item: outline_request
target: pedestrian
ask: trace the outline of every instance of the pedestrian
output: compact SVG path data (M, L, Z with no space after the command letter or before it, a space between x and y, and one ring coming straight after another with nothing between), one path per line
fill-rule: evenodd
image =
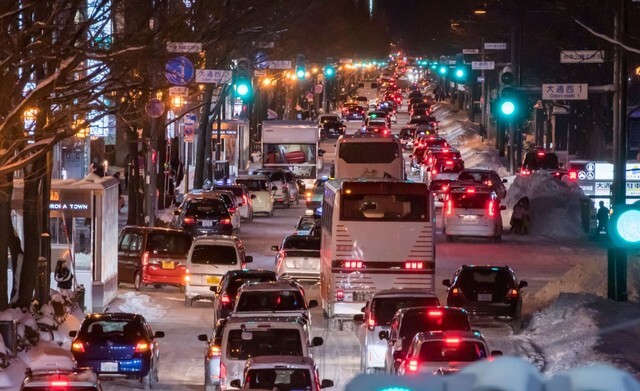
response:
M600 201L599 206L596 217L598 222L597 231L596 233L599 234L603 231L607 234L607 226L609 218L609 214L610 212L609 208L604 205L604 201Z
M125 201L123 196L123 192L122 185L120 179L120 172L116 171L112 176L118 180L118 198L119 196L118 205L118 212L121 213L121 209L125 206Z
M522 201L518 201L518 203L514 206L510 222L511 226L511 232L516 233L521 233L522 227L522 222L524 215L524 206Z
M67 261L64 259L58 259L56 267L54 274L54 278L57 283L57 287L61 290L61 294L70 291L72 288L73 278L73 274L67 264Z

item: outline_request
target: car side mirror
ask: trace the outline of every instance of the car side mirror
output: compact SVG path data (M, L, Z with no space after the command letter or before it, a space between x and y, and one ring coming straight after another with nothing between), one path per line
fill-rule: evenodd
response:
M275 245L274 244L271 248L272 251L279 251L279 246Z
M491 357L496 357L503 356L503 352L499 350L495 350L491 351Z
M236 388L241 388L241 381L239 379L235 379L230 382L230 386Z
M508 208L504 205L500 205L500 210L503 211L501 210L505 210Z
M75 330L71 331L69 331L68 335L73 338L77 336L77 331Z
M317 347L322 346L324 342L322 337L314 337L311 343L312 347Z
M364 322L364 314L355 314L353 318L354 322L356 322L360 323Z
M219 287L217 286L211 286L210 285L209 290L212 292L217 294L218 292Z
M318 149L318 155L321 156L326 153L326 151L322 149Z
M251 193L250 198L253 199L257 198L257 195L256 194L252 194Z
M381 330L378 335L380 340L389 340L389 331L387 330Z
M316 300L310 300L308 304L308 307L309 309L318 307L318 301Z
M162 331L156 331L154 334L154 338L163 338L165 337L165 333Z
M508 183L508 180L506 179L502 179L502 183Z
M276 186L272 186L271 189L271 191L277 191L277 187Z
M444 279L442 282L443 285L447 287L451 287L451 283L450 279Z
M320 387L322 389L326 388L330 388L334 386L334 382L332 380L326 379L322 379Z
M521 282L520 280L518 287L520 288L524 288L528 286L528 282L524 280L522 280Z
M253 261L253 257L251 256L245 256L245 263L252 263Z
M209 343L207 342L209 342L207 334L201 334L197 336L197 339L200 341Z

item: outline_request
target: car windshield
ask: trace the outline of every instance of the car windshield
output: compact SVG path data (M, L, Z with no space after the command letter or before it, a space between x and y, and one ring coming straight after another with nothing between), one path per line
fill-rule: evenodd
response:
M419 332L439 331L453 330L470 331L471 327L466 313L460 310L455 310L435 309L431 310L427 309L416 311L409 311L404 314L400 328L400 337L403 337L403 349L407 348L411 342L412 338Z
M515 286L513 279L507 270L500 268L478 268L461 272L458 278L457 283L465 294L471 295L478 292L491 292L498 296L502 295L506 295L507 291Z
M227 187L215 187L214 190L227 190L232 191L235 196L238 197L242 197L244 193L243 194L243 189L242 187L234 186L229 186Z
M297 329L268 329L270 328L243 332L239 329L230 330L228 335L227 348L227 357L234 360L247 360L248 358L269 355L301 356L303 355L300 331Z
M276 281L278 279L274 273L265 273L265 274L246 276L236 276L231 279L228 284L226 291L227 295L231 298L235 298L240 287L246 283L255 283Z
M260 170L256 171L256 172L266 176L268 177L270 181L274 182L275 181L284 181L284 172L280 171L258 171Z
M455 338L448 338L444 341L426 341L421 344L419 356L421 362L449 362L453 361L460 362L470 362L479 360L487 357L488 353L484 344L476 341L466 341Z
M236 265L238 262L237 253L234 246L224 245L210 245L196 245L193 250L191 256L191 262L195 264L222 265Z
M401 153L397 142L354 142L352 143L340 143L339 150L339 158L343 160L347 163L356 164L375 164L390 163L399 158L401 158Z
M483 182L488 179L488 173L480 172L474 172L464 171L459 174L458 179L459 180L468 180L476 182Z
M322 116L321 119L321 123L330 122L340 122L340 120L338 116L337 115L333 115L331 116Z
M428 197L427 194L407 194L403 195L381 194L342 194L341 216L341 220L348 221L360 220L405 221L423 221L428 219L427 204Z
M236 308L236 312L269 311L291 311L306 310L306 305L300 292L291 290L283 290L281 291L246 291L241 293Z
M149 234L146 246L146 250L154 254L165 254L186 257L190 248L193 239L190 234L175 232L155 232Z
M237 179L236 181L237 183L245 185L249 191L264 191L268 190L266 185L267 181L266 180L246 179Z
M459 192L455 192L450 195L454 207L462 209L483 209L488 206L490 200L490 196L486 193L477 193Z
M449 180L433 180L430 182L429 189L432 191L443 191L447 190L447 186L452 182Z
M286 238L283 244L283 250L320 250L320 239L310 236L299 236L290 236Z
M203 218L218 217L223 216L228 214L226 204L221 200L202 200L198 201L193 201L188 203L185 214L187 216L192 216L198 218Z
M557 155L554 153L538 153L530 152L525 155L524 167L528 169L534 170L541 169L559 169L559 163Z
M111 342L128 343L133 343L141 339L148 338L141 324L131 320L123 319L106 319L102 320L97 318L89 318L83 322L77 337L90 341L100 341L108 338Z
M266 368L264 369L250 369L247 373L245 380L245 386L249 389L269 390L276 389L280 391L312 390L311 374L308 370L304 369L274 368L276 369Z
M372 316L378 325L390 325L394 315L398 309L404 308L430 306L435 306L439 305L438 297L386 297L382 298L377 298L373 300L371 308Z
M297 230L310 230L313 226L315 222L315 218L310 216L306 216L302 218L301 218L296 227Z

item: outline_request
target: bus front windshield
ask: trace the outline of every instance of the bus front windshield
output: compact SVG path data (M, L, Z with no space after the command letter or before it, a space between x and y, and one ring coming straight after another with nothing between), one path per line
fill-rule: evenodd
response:
M372 220L389 221L426 221L430 218L427 207L428 203L428 196L421 194L408 194L404 195L382 194L342 194L341 216L341 220L348 221L368 221Z

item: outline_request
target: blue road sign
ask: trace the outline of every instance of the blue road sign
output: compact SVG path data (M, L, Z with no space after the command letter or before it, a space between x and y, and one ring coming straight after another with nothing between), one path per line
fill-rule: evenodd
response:
M193 65L189 59L183 56L181 56L168 60L165 66L165 75L167 79L171 84L176 85L184 85L188 83L193 77L195 72Z

